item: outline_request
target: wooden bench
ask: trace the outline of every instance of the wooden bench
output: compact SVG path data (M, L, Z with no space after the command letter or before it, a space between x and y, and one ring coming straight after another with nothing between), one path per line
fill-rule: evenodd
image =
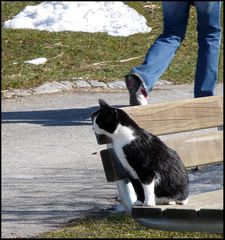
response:
M143 128L158 136L169 146L177 151L187 168L209 164L223 162L223 96L215 96L210 97L199 98L155 104L151 104L146 106L124 107L123 110ZM136 198L132 185L126 173L112 149L111 140L103 135L96 135L98 144L107 144L107 149L102 150L100 153L107 181L110 182L116 182L118 189L119 195L127 210L139 223L152 228L164 230L185 231L214 232L223 232L223 190L213 191L196 195L191 195L188 205L158 205L154 207L132 206Z

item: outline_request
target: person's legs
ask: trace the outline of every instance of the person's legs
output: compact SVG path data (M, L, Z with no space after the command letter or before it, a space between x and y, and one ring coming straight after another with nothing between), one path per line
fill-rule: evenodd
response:
M164 29L162 34L158 37L154 43L149 49L147 53L144 61L142 65L135 67L133 67L128 75L134 75L138 77L142 82L144 88L148 95L155 83L167 68L175 54L176 51L183 39L184 39L188 20L190 6L191 2L187 1L186 2L178 1L163 1L162 5L163 7L163 13Z
M218 70L219 55L220 43L221 30L220 21L220 1L195 1L195 5L197 13L198 25L197 23L198 39L198 45L199 45L195 79L194 93L194 97L198 97L213 96L217 80Z
M126 81L126 85L129 91L130 97L130 105L142 105L147 104L147 97L156 82L164 72L167 68L173 58L178 47L179 47L185 36L191 2L187 1L186 2L178 1L163 1L162 5L163 9L163 20L164 26L163 33L157 38L153 44L149 49L147 53L144 61L142 65L132 68L130 72L125 76Z

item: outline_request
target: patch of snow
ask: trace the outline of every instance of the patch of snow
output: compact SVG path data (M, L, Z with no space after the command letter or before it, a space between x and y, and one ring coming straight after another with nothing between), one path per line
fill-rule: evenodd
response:
M15 16L10 20L4 22L4 28L23 29L35 29L43 31L44 30L52 32L71 31L80 32L106 32L110 35L115 36L128 36L137 33L147 33L151 31L151 27L147 26L147 22L144 16L140 15L137 11L120 1L105 2L103 1L98 2L96 1L70 1L72 2L64 1L48 1L35 6L28 6L21 12Z
M25 63L34 64L35 65L44 64L48 61L47 60L46 58L36 58L36 59L25 61L23 62Z

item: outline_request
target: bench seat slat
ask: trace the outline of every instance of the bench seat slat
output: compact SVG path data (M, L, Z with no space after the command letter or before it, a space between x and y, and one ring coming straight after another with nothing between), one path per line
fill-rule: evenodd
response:
M223 218L223 210L219 209L211 209L209 208L207 209L203 208L205 209L200 209L199 213L199 217L203 218L207 218L214 219L212 218L220 219L222 222Z
M223 190L218 190L190 196L189 204L185 205L157 205L152 207L142 206L132 206L132 216L136 218L141 218L156 217L161 218L162 216L168 218L184 218L184 219L200 217L215 218L221 219L221 217L223 214ZM211 203L215 203L214 205Z
M182 209L170 208L166 208L168 209L164 209L163 213L164 217L165 217L169 219L175 219L179 218L180 219L194 219L198 217L198 211L195 209Z

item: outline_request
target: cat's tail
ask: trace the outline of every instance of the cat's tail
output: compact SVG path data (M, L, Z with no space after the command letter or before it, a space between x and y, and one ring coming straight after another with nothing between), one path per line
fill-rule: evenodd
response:
M156 197L156 204L159 205L173 205L177 204L182 205L186 205L188 202L189 198L187 198L183 200L172 199L163 197L159 198Z
M188 203L189 199L189 198L184 199L186 200L176 200L176 204L182 205L186 205Z

